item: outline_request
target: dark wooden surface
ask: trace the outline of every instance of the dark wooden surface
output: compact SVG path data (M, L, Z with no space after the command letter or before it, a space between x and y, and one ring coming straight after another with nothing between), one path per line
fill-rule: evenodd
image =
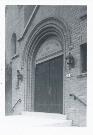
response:
M58 113L62 113L63 99L63 56L59 56L59 57L54 58L50 60L36 65L36 69L35 73L36 71L35 78L35 111L40 112Z

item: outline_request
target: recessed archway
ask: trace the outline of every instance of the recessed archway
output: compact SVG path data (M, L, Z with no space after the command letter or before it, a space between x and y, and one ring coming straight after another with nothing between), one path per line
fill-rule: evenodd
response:
M60 43L57 39L57 38L52 36L45 40L44 43L42 43L37 53L35 60L35 80L34 97L34 111L39 112L57 113L63 113L63 52L62 47Z
M50 38L55 37L60 44L65 58L65 53L67 45L69 48L70 42L70 32L67 25L64 21L59 21L58 19L51 17L41 21L33 30L29 37L26 45L24 49L23 55L24 69L24 74L25 80L24 78L25 90L25 100L24 98L25 104L25 110L30 111L34 111L34 99L35 83L35 62L36 56L40 47L41 47L42 43L46 41L46 40ZM63 69L64 71L64 67L65 67L64 65Z

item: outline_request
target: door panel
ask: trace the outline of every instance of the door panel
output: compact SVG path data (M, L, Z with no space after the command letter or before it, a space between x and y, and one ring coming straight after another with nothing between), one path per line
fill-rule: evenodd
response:
M63 67L62 62L63 64L62 57L63 56L58 56L60 57L55 58L50 61L50 66L49 70L50 68L50 74L49 72L50 76L50 83L51 91L50 106L50 110L51 112L60 113L62 112L62 107L61 107L62 105L63 95L62 91L63 87ZM52 104L52 108L51 106Z
M55 113L62 113L63 99L63 58L64 57L61 56L57 57L48 61L36 65L36 71L35 78L36 76L35 83L35 111Z
M48 104L48 100L49 102L48 97L48 91L47 91L49 88L49 73L48 75L49 71L49 63L47 62L39 64L36 66L36 72L35 70L36 74L35 87L35 111L47 112L48 110L48 106L47 108Z

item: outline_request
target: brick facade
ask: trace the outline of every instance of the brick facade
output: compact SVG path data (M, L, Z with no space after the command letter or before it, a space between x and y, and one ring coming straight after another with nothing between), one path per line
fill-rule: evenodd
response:
M73 93L81 99L86 103L87 95L87 73L83 74L82 75L81 70L80 45L86 43L87 43L87 19L82 17L86 14L87 14L87 10L86 6L47 6L41 5L43 6L37 6L37 8L30 21L29 20L29 15L31 11L30 9L27 10L27 6L6 6L6 22L5 20L6 26L6 65L12 64L12 90L7 90L7 88L6 87L6 91L9 91L12 102L8 100L7 95L9 96L10 95L6 93L6 104L11 104L12 107L15 104L18 99L22 99L22 102L16 106L14 113L15 114L16 114L24 110L26 110L33 111L33 106L31 109L31 105L33 101L32 99L31 101L32 95L31 91L28 87L29 80L29 78L27 83L27 73L31 74L29 71L30 69L26 67L26 59L25 55L27 56L29 51L30 47L30 42L31 32L35 33L34 29L36 28L36 33L39 28L40 21L41 22L47 18L55 18L60 21L64 25L63 32L67 35L66 37L66 41L63 46L64 62L63 66L64 68L63 78L64 106L63 105L64 114L67 114L68 119L74 120L73 121L73 125L81 126L85 126L86 124L86 107L82 103L70 96L68 95ZM75 66L70 71L68 65L66 62L66 58L68 55L70 51L75 60ZM16 33L17 38L16 47L16 53L13 57L11 50L12 50L11 39L13 33ZM17 89L17 71L18 69L23 76L23 81L19 81L19 89ZM10 106L6 105L6 114L10 113L9 112L8 107ZM29 6L28 8L29 8L34 9ZM67 34L64 32L66 30ZM28 89L28 94L26 91ZM25 15L27 15L28 14L27 18ZM12 98L11 96L12 93Z

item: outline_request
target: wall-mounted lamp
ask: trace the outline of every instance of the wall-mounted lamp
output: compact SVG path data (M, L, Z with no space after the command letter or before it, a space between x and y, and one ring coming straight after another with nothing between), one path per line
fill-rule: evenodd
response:
M21 80L22 83L23 79L23 75L19 72L21 71L17 70L17 89L19 89L19 84Z
M70 52L69 52L68 56L66 58L66 62L69 66L69 70L72 68L74 68L75 62L74 58Z

